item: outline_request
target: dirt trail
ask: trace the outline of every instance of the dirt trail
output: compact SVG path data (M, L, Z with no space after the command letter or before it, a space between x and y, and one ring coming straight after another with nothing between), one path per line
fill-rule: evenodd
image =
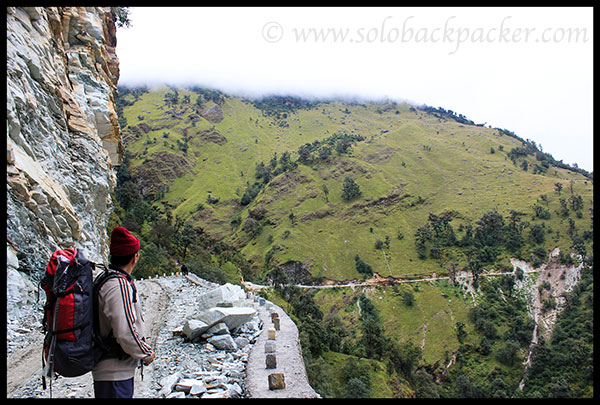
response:
M399 283L410 283L441 280L448 280L450 276L438 276L428 277L404 279L403 278L387 277L380 276L376 272L373 277L363 280L350 280L338 283L333 281L325 284L317 285L308 285L296 284L295 287L308 289L339 288L351 288L365 286L370 286L385 285ZM270 286L256 284L246 281L241 282L249 291L259 291ZM485 273L480 274L480 277L498 276L505 275L513 275L514 271L499 272L501 271L490 271ZM472 279L470 272L462 271L455 278ZM538 269L527 269L524 273L535 273L541 271Z
M40 332L32 332L33 338L29 346L7 357L7 398L12 397L13 393L17 392L20 386L37 374L38 382L42 383L39 377L41 374L41 351L43 336Z
M145 334L148 338L148 342L155 352L158 350L157 341L161 328L165 325L165 321L169 313L168 309L172 296L157 280L145 280L140 286L140 296L142 300L142 306L144 314L144 321L146 328ZM150 389L151 377L154 373L154 363L143 367L143 373L147 376L143 380L140 372L136 372L135 379L135 383L134 398L146 398L154 396L154 391Z
M38 330L31 333L32 339L27 347L7 356L7 398L50 398L50 389L43 390L41 383L42 370L41 366L43 334ZM169 304L170 297L167 291L155 280L137 281L138 293L142 302L143 312L145 316L146 336L150 336L150 345L154 344L159 331L168 313L167 309ZM66 378L60 377L52 382L52 398L93 398L93 380L91 372L82 376L73 378ZM150 377L141 382L140 371L137 371L134 397L151 397L149 389ZM152 364L144 369L144 373L148 376L152 375Z

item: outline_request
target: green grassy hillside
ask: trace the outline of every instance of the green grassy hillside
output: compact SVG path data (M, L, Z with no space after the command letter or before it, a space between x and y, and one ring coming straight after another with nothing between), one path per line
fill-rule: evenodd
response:
M487 212L494 210L506 218L511 210L526 213L528 222L549 225L554 235L545 238L544 247L547 252L557 246L568 249L571 243L565 236L569 226L568 221L554 212L560 209L559 198L569 199L571 180L574 193L583 198L582 218L571 215L577 229L588 229L591 223L588 209L592 207L592 182L582 174L538 160L534 153L511 160L510 151L528 144L502 130L458 122L449 115L418 109L403 103L380 103L344 104L338 101L300 104L297 108L292 98L262 104L224 95L219 99L200 96L201 92L178 88L176 103L168 101L175 91L165 87L134 96L130 93L122 98L132 104L124 108L126 148L133 156L130 171L134 174L143 194L157 205L171 207L174 214L187 218L210 234L238 246L260 274L264 269L265 255L270 266L291 261L302 262L312 275L339 280L359 278L354 259L357 253L378 275L399 277L447 273L449 261L461 268L469 262L462 251L449 249L443 260L420 260L415 247L415 231L427 222L429 214L451 213L455 230L474 224ZM256 165L262 161L268 167L272 158L280 159L286 151L295 162L301 145L323 140L335 134L360 135L365 140L353 142L347 153L338 154L332 144L330 155L320 160L316 149L307 162L270 179L248 205L239 205L248 186L256 183ZM361 196L350 201L342 200L342 188L345 177L351 177L360 186ZM256 229L250 233L243 230L250 211L260 206L264 209ZM532 205L543 204L551 214L549 219L533 219ZM564 186L560 197L554 188L558 181ZM375 249L377 240L384 242L383 248ZM534 249L532 245L523 249L524 255ZM500 259L496 266L509 263ZM527 172L521 166L527 162ZM543 194L547 201L539 202ZM538 168L545 173L534 173Z
M510 258L519 258L537 267L548 260L548 253L560 246L562 264L579 263L569 253L584 255L588 264L593 264L593 181L590 173L568 166L541 151L541 147L506 130L478 125L448 110L393 102L306 101L291 97L270 97L253 101L205 89L163 89L122 89L117 102L127 158L119 173L118 206L111 223L127 225L143 238L145 250L138 271L145 275L174 266L173 258L201 276L219 282L249 281L276 284L262 294L287 310L298 326L310 383L325 397L385 397L546 396L565 388L546 377L529 377L533 389L519 390L534 325L528 307L527 288L513 295L516 276L477 278L483 271L513 269ZM376 273L372 280L387 277L391 285L303 290L295 287L280 288L281 283L333 283L368 278ZM397 281L453 275L461 269L475 276L476 296L449 280L401 283ZM577 392L584 396L591 390L586 378L579 378ZM536 285L538 274L530 273L524 282ZM563 364L570 371L579 369L581 363ZM586 297L581 312L592 313ZM548 297L549 292L541 288L538 295ZM554 302L546 299L544 311Z

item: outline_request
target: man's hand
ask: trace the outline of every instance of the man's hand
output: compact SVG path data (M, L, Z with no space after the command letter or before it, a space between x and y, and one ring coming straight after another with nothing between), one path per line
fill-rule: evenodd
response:
M156 353L152 352L151 356L143 360L143 364L146 366L152 363L155 358L155 354Z

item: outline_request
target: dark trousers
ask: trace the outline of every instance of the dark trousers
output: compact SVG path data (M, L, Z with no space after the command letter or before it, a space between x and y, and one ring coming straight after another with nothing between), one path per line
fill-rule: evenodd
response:
M134 378L132 377L131 379L118 381L94 381L94 390L95 398L133 398L134 386Z

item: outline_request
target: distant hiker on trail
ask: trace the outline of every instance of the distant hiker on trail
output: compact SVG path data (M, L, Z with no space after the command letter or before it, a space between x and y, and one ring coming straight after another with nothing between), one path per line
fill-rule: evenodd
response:
M94 381L95 398L132 398L134 389L134 378L135 370L138 366L149 365L155 359L155 354L151 347L144 341L144 324L141 305L131 273L138 262L140 245L139 240L123 227L115 227L111 233L110 246L110 271L119 273L116 277L111 278L103 284L98 293L98 312L101 337L112 340L112 353L104 356L92 370Z

